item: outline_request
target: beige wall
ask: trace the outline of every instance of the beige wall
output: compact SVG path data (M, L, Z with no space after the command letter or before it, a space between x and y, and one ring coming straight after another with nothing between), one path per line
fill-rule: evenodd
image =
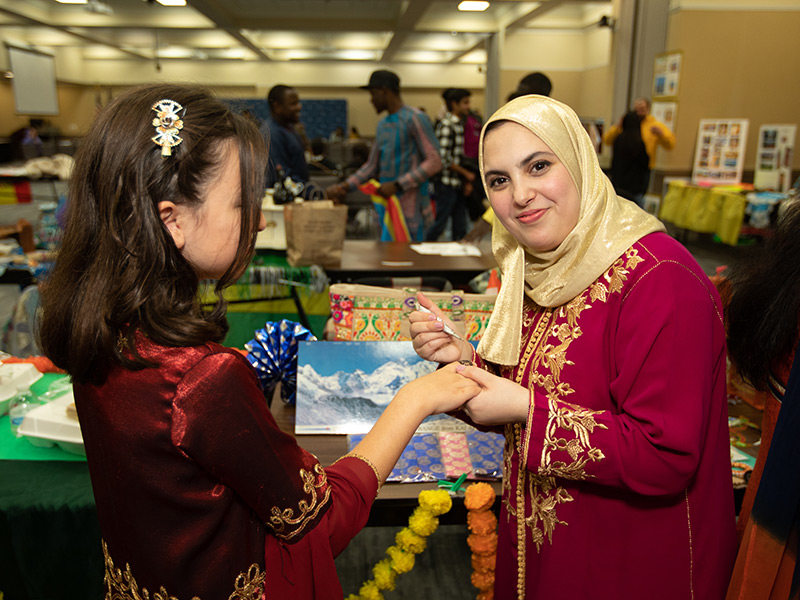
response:
M793 9L727 11L677 10L670 16L668 34L669 51L683 51L683 61L679 88L676 131L677 143L673 151L660 153L657 167L666 171L689 172L692 166L699 122L703 118L749 118L749 132L744 165L746 170L754 169L758 131L761 124L798 124L800 113L797 108L800 91L797 75L800 70L800 54L796 49L797 32L800 28L800 12L796 1ZM800 169L800 153L795 152L793 169Z
M95 89L89 86L66 84L59 84L57 89L60 112L58 116L41 117L58 129L66 136L72 136L81 135L87 130L95 111ZM0 83L0 114L2 118L0 122L0 136L6 136L28 124L30 117L26 115L17 115L16 113L12 86L8 80L2 79Z

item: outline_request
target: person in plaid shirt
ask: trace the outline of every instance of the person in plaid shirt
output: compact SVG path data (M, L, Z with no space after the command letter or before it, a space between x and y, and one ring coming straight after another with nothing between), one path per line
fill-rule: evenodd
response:
M438 140L442 165L441 173L434 183L435 221L428 231L426 237L427 241L436 241L445 229L448 220L452 218L452 239L459 240L466 234L466 207L463 195L470 193L470 189L461 189L471 185L476 175L462 166L464 130L462 120L469 113L471 93L466 89L449 88L442 95L447 107L447 113L436 126L435 133Z

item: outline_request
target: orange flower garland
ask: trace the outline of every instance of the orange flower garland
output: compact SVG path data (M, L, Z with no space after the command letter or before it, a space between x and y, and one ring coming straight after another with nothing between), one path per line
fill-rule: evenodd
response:
M472 533L468 536L467 542L472 552L472 561L473 573L471 577L472 585L478 589L477 600L492 600L495 576L495 567L497 544L497 520L491 509L495 499L495 491L489 484L481 482L471 484L467 489L465 496L465 506L468 510L467 524L469 529Z

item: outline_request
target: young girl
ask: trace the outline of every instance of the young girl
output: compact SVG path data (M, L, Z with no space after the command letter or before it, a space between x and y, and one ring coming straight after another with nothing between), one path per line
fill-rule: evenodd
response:
M663 232L661 223L618 195L600 169L592 143L574 112L564 104L539 96L525 96L509 102L489 120L481 136L481 171L495 216L492 247L504 278L489 326L479 345L474 366L463 372L481 384L483 391L464 405L464 416L481 425L503 427L505 436L503 499L500 518L495 585L495 598L690 599L722 599L736 551L725 383L725 336L719 299L708 278L682 246ZM443 322L419 311L411 314L413 342L420 356L443 363L472 357L472 348L443 333ZM420 303L435 312L435 306L420 294Z
M71 183L68 222L57 264L45 288L41 341L45 354L71 375L102 530L108 597L120 598L334 598L343 596L332 559L365 524L373 499L418 424L429 414L453 410L477 392L479 386L448 368L410 383L397 394L371 432L355 450L327 469L277 428L250 366L238 352L219 345L227 330L222 290L241 274L252 256L256 234L265 225L259 209L268 152L256 127L201 89L171 85L154 85L127 91L101 111L79 150ZM201 309L197 296L199 281L214 278L219 301L210 313Z

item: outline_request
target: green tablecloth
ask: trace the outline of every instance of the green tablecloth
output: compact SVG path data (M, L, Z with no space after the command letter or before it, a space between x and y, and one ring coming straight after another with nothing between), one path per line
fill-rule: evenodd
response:
M59 599L90 600L103 598L103 563L99 527L87 464L84 458L57 448L35 448L26 438L17 438L11 434L8 416L0 419L0 589L4 600L44 600ZM44 393L52 382L64 376L46 374L31 387L36 394Z

